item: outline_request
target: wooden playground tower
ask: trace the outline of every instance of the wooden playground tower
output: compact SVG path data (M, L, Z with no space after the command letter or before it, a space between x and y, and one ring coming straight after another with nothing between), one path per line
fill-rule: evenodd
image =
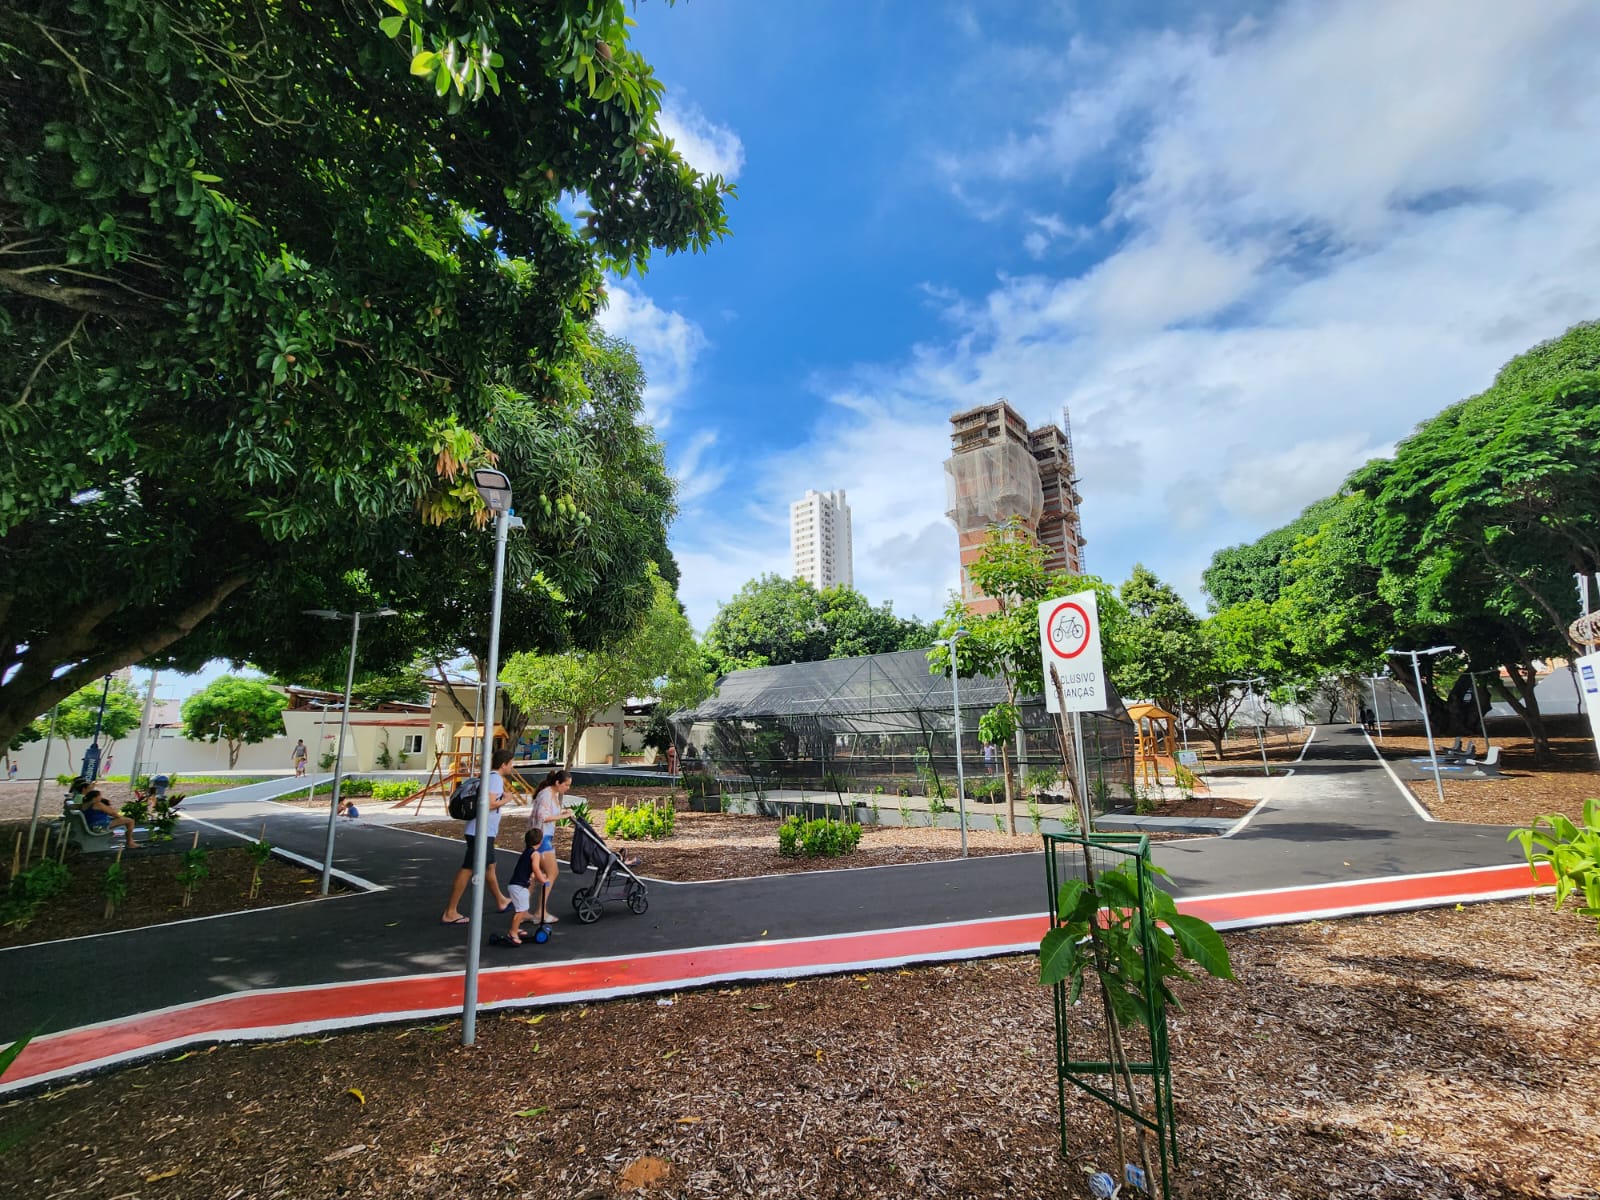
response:
M1134 703L1127 706L1127 712L1133 723L1136 737L1135 770L1141 782L1147 785L1159 785L1163 769L1169 777L1177 777L1177 717L1153 703Z
M414 804L414 812L419 814L423 801L434 795L445 801L460 781L479 774L483 729L482 724L466 724L457 729L452 743L447 748L436 741L433 765L427 778L421 788L395 803L391 808L398 809ZM514 768L506 777L507 788L521 803L531 801L532 789ZM494 729L494 747L499 750L509 743L509 737L505 728L497 723Z

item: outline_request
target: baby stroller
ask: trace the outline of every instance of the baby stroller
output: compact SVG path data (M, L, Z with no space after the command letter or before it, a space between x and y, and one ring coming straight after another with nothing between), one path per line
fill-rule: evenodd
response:
M597 876L593 884L578 889L573 896L573 906L579 921L586 924L597 921L601 917L603 901L623 899L634 914L643 914L648 908L647 887L622 858L608 847L586 819L573 815L574 830L569 869L576 875L585 875L591 865L597 868Z

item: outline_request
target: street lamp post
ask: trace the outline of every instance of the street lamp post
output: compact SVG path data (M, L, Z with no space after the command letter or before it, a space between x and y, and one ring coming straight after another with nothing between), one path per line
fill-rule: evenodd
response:
M98 739L102 730L104 712L107 702L112 675L108 674L104 677L104 685L91 742L85 750L80 774L90 785L98 778L101 756Z
M1480 687L1477 682L1477 676L1481 674L1498 676L1498 670L1474 672L1470 675L1475 703L1480 720L1480 729L1483 735L1485 743L1485 755L1489 749L1490 741L1486 726L1485 712L1482 702Z
M385 608L367 613L355 612L345 613L334 610L305 610L306 614L329 620L352 619L352 634L347 667L347 678L337 746L335 753L334 776L326 835L325 856L320 879L320 894L327 895L330 889L331 867L334 853L339 803L343 778L343 754L353 688L353 680L361 618L381 618L399 615L396 610Z
M512 491L509 478L501 471L481 467L474 472L474 483L488 510L495 515L495 540L492 603L482 725L483 736L473 852L472 896L463 1002L463 1045L472 1046L475 1041L479 967L484 916L484 898L487 864L489 787L497 713L499 645L507 529L523 525L512 513Z
M317 759L313 761L319 764L322 748L321 743L325 734L325 728L328 709L333 706L333 701L314 699L309 702L320 710L320 715L317 731L316 741ZM313 799L317 782L315 778L316 771L315 766L309 773L310 777L307 799L308 803Z
M952 692L957 783L958 814L960 826L961 852L963 857L968 857L968 843L965 808L963 759L962 754L963 723L959 699L959 671L957 659L958 642L970 635L968 630L958 627L949 638L936 640L936 644L947 646L950 651L952 678Z
M1456 648L1452 646L1437 646L1420 650L1401 650L1390 648L1385 653L1394 656L1407 656L1411 658L1417 690L1416 698L1423 716L1430 760L1435 778L1437 796L1442 807L1444 803L1442 778L1431 728L1431 722L1420 670L1420 658L1426 656L1433 656L1451 652Z
M1264 713L1256 703L1253 685L1256 682L1266 683L1265 677L1255 677L1248 679L1230 679L1225 682L1231 685L1244 684L1247 688L1247 696L1253 707L1257 707L1257 717L1258 745L1260 749L1262 758L1264 775L1270 775L1270 771L1265 744L1264 733Z

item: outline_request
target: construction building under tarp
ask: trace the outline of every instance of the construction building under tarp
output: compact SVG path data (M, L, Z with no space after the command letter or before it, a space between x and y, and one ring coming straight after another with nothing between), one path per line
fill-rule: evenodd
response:
M735 671L721 679L712 697L673 717L685 769L702 768L736 787L749 787L757 793L790 789L912 796L955 795L956 777L954 688L950 676L930 673L927 650L908 651ZM1127 794L1133 780L1135 733L1121 700L1110 687L1108 709L1082 716L1085 758L1092 800L1099 809ZM1042 695L1020 700L1021 729L1010 749L1018 780L1028 792L1062 793L1062 747L1056 720L1046 712ZM998 780L1002 770L998 747L985 747L978 738L979 717L1007 697L1000 679L978 676L959 679L962 726L961 756L970 795L980 794L983 781Z

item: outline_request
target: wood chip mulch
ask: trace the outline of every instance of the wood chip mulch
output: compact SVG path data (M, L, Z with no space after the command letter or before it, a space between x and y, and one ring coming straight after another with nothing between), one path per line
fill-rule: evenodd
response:
M1441 773L1445 800L1441 806L1428 762L1418 764L1424 778L1408 781L1412 791L1429 812L1440 820L1525 827L1541 814L1560 813L1580 820L1585 799L1600 795L1600 760L1586 720L1582 718L1555 718L1550 721L1551 756L1541 760L1535 756L1531 741L1520 723L1500 722L1489 726L1493 744L1501 748L1502 778L1473 779L1454 772ZM1426 760L1429 748L1420 724L1386 726L1382 740L1374 740L1389 761ZM1451 744L1453 738L1438 738L1434 743L1440 751ZM1482 736L1473 739L1480 757L1485 752Z
M126 1197L262 1200L272 1197L807 1197L1086 1197L1091 1169L1119 1170L1105 1109L1071 1093L1065 1158L1059 1150L1050 993L1038 987L1032 955L482 1016L476 1048L462 1049L455 1020L195 1052L0 1104L0 1194L97 1200ZM1600 1040L1594 1019L1600 948L1594 922L1554 912L1542 899L1226 934L1240 981L1185 984L1171 1026L1181 1162L1172 1193L1181 1200L1322 1200L1331 1197L1593 1200L1600 1177ZM1087 1004L1072 1013L1090 1046L1097 1026Z

